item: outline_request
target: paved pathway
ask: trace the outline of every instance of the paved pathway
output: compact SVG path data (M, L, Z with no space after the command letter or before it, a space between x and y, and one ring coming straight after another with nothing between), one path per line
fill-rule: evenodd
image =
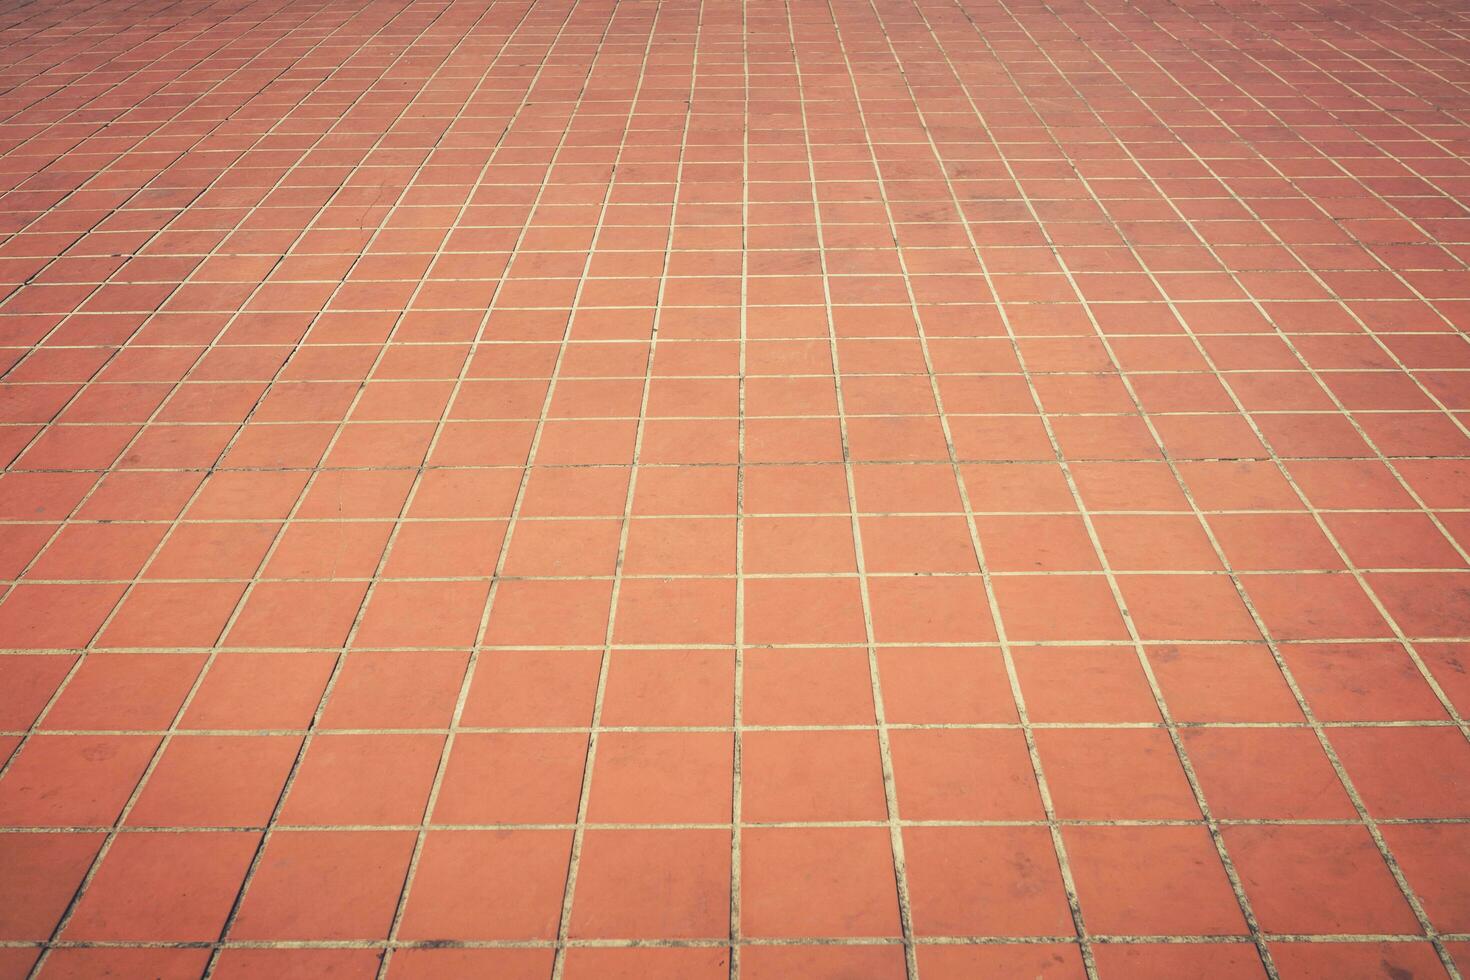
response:
M1470 974L1470 160L1470 10L1448 0L833 0L0 0L0 973L0 977L993 978L1430 978Z

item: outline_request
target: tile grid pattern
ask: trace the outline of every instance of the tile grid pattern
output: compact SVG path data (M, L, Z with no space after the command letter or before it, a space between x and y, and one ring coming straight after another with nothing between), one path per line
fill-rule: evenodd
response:
M514 3L156 3L0 7L0 338L0 688L0 975L244 975L283 970L368 976L979 976L1460 976L1470 956L1469 534L1463 12L1437 4L1127 6L1108 2Z

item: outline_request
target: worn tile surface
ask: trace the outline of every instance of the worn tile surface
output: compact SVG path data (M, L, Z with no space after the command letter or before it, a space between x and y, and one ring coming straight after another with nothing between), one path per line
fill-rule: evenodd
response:
M1470 964L1470 11L1448 0L1314 2L1055 0L0 0L0 977L915 977L1459 977Z

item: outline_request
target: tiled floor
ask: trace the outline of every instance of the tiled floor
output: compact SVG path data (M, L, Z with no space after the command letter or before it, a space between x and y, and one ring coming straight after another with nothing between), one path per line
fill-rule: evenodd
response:
M1470 96L1470 8L1450 0L1181 0L4 0L0 5L0 460L0 977L761 978L1428 978L1470 974Z

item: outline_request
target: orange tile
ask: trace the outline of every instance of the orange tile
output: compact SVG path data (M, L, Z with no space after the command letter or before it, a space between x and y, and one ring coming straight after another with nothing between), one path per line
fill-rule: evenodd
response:
M1073 925L1050 835L1043 827L913 827L904 831L908 876L916 935L944 936L1009 936L1068 935Z
M288 940L309 936L337 939L368 939L386 934L402 886L414 840L413 833L398 831L280 831L272 833L241 905L232 933L243 939Z
M624 937L654 939L704 938L722 937L728 934L729 902L730 836L726 830L589 830L584 840L573 905L570 934L574 938Z
M1135 935L1244 935L1245 924L1213 844L1203 826L1065 827L1063 836L1089 928L1104 933Z
M886 818L882 768L877 739L874 733L857 731L747 731L742 742L742 813L744 820L760 822L797 821L880 820Z
M754 937L790 938L803 937L894 937L900 933L891 845L887 831L877 828L751 828L742 834L741 892L744 933Z
M1274 932L1299 934L1322 933L1375 934L1418 932L1415 919L1367 832L1359 826L1238 826L1224 829L1224 839L1262 928Z
M191 832L174 834L122 834L115 840L63 932L69 938L81 940L201 941L219 935L259 842L258 833Z
M476 831L436 830L425 837L399 933L406 939L430 939L447 935L479 940L553 938L556 933L571 844L570 831L544 830ZM516 881L515 889L504 889L503 882Z

